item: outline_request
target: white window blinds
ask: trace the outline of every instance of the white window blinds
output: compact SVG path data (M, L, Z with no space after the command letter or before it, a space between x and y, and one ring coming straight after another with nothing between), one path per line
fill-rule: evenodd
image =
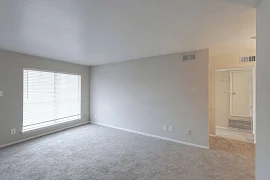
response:
M23 132L43 127L79 119L81 118L81 75L75 75L59 73L24 69L23 100Z

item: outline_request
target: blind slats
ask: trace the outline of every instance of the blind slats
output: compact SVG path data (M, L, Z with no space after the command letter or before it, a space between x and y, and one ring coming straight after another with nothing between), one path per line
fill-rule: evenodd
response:
M81 75L75 75L59 73L25 69L23 79L24 79L23 84L24 85L23 90L23 128L34 126L38 124L50 125L53 123L59 123L62 121L67 121L76 119L80 118L81 110Z

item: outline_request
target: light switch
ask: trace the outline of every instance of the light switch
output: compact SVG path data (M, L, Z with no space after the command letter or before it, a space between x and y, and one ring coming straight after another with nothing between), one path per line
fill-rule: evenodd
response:
M170 132L173 132L174 130L173 126L169 126L168 129Z
M0 97L4 96L3 95L3 91L0 91Z
M167 125L163 125L163 131L167 131Z

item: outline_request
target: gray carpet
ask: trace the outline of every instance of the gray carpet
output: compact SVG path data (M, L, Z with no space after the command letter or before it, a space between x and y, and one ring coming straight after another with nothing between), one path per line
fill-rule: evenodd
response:
M254 162L250 161L249 157L240 154L236 154L222 150L206 150L166 141L122 131L95 125L85 125L36 139L12 146L6 148L0 149L0 179L3 180L102 180L254 180Z

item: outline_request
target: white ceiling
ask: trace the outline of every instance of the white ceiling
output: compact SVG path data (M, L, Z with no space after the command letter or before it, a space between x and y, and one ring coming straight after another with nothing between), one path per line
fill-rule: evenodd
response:
M251 46L255 45L249 38L256 35L256 9L251 7L255 7L260 0L21 0L0 0L0 48L7 50L49 58L64 61L87 65L96 65L153 56L194 50L215 47Z

